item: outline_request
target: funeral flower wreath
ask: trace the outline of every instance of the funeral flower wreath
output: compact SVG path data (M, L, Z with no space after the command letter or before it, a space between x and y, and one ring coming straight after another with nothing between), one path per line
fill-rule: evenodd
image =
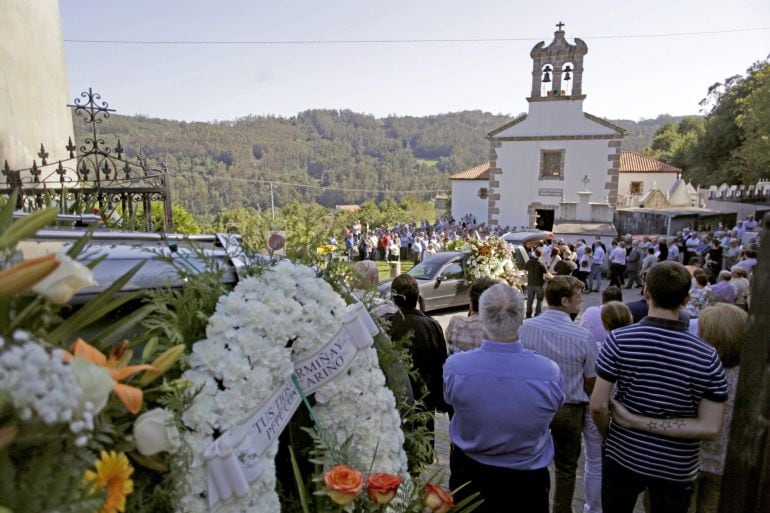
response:
M465 261L465 268L467 277L470 281L474 281L481 277L486 276L503 279L513 286L518 286L524 273L516 268L511 250L504 239L493 237L486 240L475 239L469 242L469 252Z
M311 355L320 349L337 333L346 305L343 299L309 267L282 261L258 275L241 281L232 293L221 298L207 328L206 338L193 345L189 370L182 376L202 388L182 418L187 428L182 437L192 451L193 460L184 479L187 492L180 498L179 511L187 513L209 512L205 451L217 435L239 425L282 384L291 377L295 362ZM315 392L316 405L313 410L320 429L338 443L349 442L348 449L360 460L383 472L406 473L407 461L402 447L404 439L394 397L386 387L375 349L370 347L358 352L348 370ZM276 488L274 459L278 449L276 441L261 457L262 476L250 485L250 493L244 498L235 497L217 508L218 512L275 512L281 510Z

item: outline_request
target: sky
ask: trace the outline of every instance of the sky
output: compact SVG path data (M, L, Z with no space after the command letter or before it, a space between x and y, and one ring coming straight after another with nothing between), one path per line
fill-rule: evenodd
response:
M583 75L584 111L610 119L648 120L661 114L682 115L698 114L709 86L735 74L744 74L751 64L770 55L770 3L766 0L648 0L629 2L598 0L563 1L477 0L167 0L59 0L70 98L91 87L120 114L192 121L230 120L251 115L293 116L307 109L346 109L382 117L394 114L421 116L473 109L512 116L526 111L531 85L532 61L528 53L538 41L552 42L556 22L563 22L567 40L583 39L588 46ZM216 44L164 44L160 41L221 42ZM74 41L143 41L147 44L78 42ZM225 44L232 41L253 42L249 44Z

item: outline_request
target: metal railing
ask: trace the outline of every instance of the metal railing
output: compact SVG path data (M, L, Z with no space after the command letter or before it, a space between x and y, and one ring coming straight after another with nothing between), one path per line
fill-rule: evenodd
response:
M159 168L152 168L141 151L134 159L128 159L119 139L112 148L98 134L97 127L114 112L91 88L72 103L73 112L89 127L90 133L79 148L69 139L65 147L70 158L48 163L49 154L42 143L37 155L41 161L33 160L31 167L23 169L11 169L6 159L2 171L5 181L0 183L0 194L10 195L14 190L18 191L17 208L24 211L32 211L48 206L56 206L62 214L74 215L97 214L107 223L119 228L149 231L172 231L171 194L168 173L164 162L160 162Z

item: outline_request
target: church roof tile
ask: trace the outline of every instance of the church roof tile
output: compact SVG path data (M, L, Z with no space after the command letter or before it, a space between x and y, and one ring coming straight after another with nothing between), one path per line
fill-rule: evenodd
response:
M681 173L682 170L668 164L635 152L622 151L620 161L620 173L648 172L671 173Z
M477 166L464 171L459 172L454 174L450 176L450 180L487 180L489 177L490 161L485 163Z

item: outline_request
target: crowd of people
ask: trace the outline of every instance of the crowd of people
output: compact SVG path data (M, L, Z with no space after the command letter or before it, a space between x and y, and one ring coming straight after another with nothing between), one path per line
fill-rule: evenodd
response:
M604 274L608 275L610 285L628 289L635 288L642 289L648 272L657 262L670 261L685 264L693 279L691 299L684 311L691 317L697 317L700 310L717 301L733 303L747 311L750 291L749 278L757 263L758 235L745 231L743 237L750 236L745 244L728 232L695 232L686 228L673 237L646 236L634 237L629 234L619 239L612 240L609 248L599 236L589 245L583 238L568 244L561 240L552 243L545 241L530 251L530 259L525 266L528 278L527 319L533 315L533 305L536 299L534 315L539 315L542 310L543 288L547 280L556 275L572 275L583 283L582 293L599 292Z
M477 511L495 513L506 511L571 513L579 458L584 453L584 512L631 512L643 493L647 512L716 512L736 389L740 351L748 321L750 283L757 261L758 240L747 240L747 234L728 230L700 231L685 229L674 237L622 237L606 245L602 240L544 243L530 249L527 295L493 278L480 278L471 285L469 314L453 317L443 332L436 321L418 310L419 288L412 276L402 274L393 281L391 292L395 308L387 314L393 339L412 333L411 349L416 372L427 386L426 405L450 414L450 487L465 485L457 499L479 492L484 501ZM583 294L601 292L601 305L581 311ZM641 298L624 304L621 288L641 288ZM552 463L556 474L552 495L548 468ZM757 228L750 223L741 222L744 231Z
M458 222L452 219L431 223L427 221L374 228L363 225L360 220L344 228L345 253L349 261L378 260L389 261L410 260L417 264L427 256L443 251L450 242L460 239L465 240L485 240L492 236L499 237L512 230L509 226L488 227L482 224L478 226L472 216L466 216Z

